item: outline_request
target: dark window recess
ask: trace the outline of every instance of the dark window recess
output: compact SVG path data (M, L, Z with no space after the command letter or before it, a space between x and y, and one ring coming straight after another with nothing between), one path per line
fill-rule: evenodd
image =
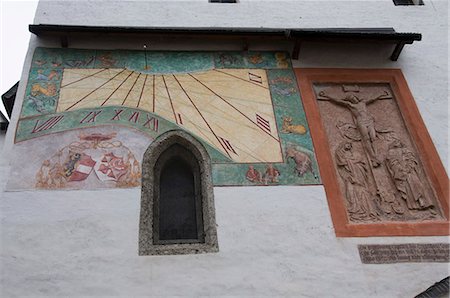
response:
M424 5L423 1L421 0L393 0L393 1L396 6L399 5Z
M139 231L139 255L191 254L217 252L218 248L215 217L213 187L211 171L211 161L208 152L200 142L185 131L179 130L171 130L162 134L150 144L145 153L142 164L142 181L141 204Z
M173 145L162 154L156 163L155 180L159 180L159 193L155 194L156 200L154 206L154 214L156 215L154 227L154 242L160 244L187 243L204 243L204 237L202 214L201 191L199 166L193 154L180 145Z
M237 0L209 0L210 3L237 3Z
M159 235L160 240L197 239L196 207L195 209L195 194L194 179L192 171L187 163L182 160L177 158L173 158L166 163L161 173L160 180L160 195L159 218Z

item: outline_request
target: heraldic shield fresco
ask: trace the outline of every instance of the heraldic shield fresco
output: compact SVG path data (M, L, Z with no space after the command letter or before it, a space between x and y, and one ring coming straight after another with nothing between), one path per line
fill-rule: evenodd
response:
M85 189L111 187L134 187L140 185L141 161L146 148L157 137L168 130L181 129L187 131L199 140L209 152L213 165L213 181L215 186L249 185L296 185L321 183L308 126L288 53L279 52L174 52L85 50L37 48L34 54L15 136L15 159L7 189Z
M343 195L349 221L353 223L365 223L385 221L415 221L438 220L444 219L437 197L431 186L417 152L412 142L389 84L374 84L370 83L350 84L334 84L315 84L314 89L323 124L327 136L339 186Z

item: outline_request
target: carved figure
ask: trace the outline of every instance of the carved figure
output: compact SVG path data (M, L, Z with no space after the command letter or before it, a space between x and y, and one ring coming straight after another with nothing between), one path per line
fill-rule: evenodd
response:
M361 141L361 136L356 126L350 123L346 123L341 120L339 120L336 125L342 137L346 138L352 141Z
M296 164L295 171L296 172L298 176L302 177L305 173L310 172L316 177L315 173L313 172L312 163L310 156L306 153L299 151L292 147L288 147L285 154L286 158L287 159L292 158Z
M272 164L268 164L266 168L265 175L264 173L263 179L265 184L272 183L278 183L278 178L280 175L280 174L279 170L275 168Z
M394 140L389 146L386 159L386 164L394 184L401 196L405 201L409 210L420 210L429 209L434 215L435 213L433 209L434 206L423 185L420 178L418 161L412 152L406 148L400 140Z
M351 123L346 123L342 120L338 120L336 126L338 129L341 136L351 141L361 141L361 135L359 131L357 126ZM382 128L375 126L375 131L379 139L388 139L392 136L390 135L395 135L395 134L392 129L387 128Z
M383 212L387 214L391 214L393 210L396 214L404 214L404 209L396 197L394 193L385 189L379 189L378 192L379 199L377 201L378 205Z
M339 174L344 182L345 186L345 195L348 205L348 211L351 219L356 220L378 219L379 215L372 200L370 192L368 188L368 167L365 161L354 153L353 155L353 147L351 142L342 142L335 151L336 162Z
M339 97L326 94L325 91L320 91L319 94L318 100L330 100L335 103L347 107L352 114L355 123L361 135L362 141L374 167L380 166L380 161L377 159L375 150L372 144L376 137L375 122L375 118L367 111L367 105L378 100L388 99L392 99L392 97L386 90L382 94L376 97L364 98L360 95L358 86L345 86L344 84L343 89L345 93L345 97Z
M250 165L247 172L246 173L246 179L250 181L251 182L258 183L262 183L262 178L260 173L251 165Z
M306 129L305 126L301 125L293 125L292 122L292 117L283 117L282 132L285 133L304 134L306 133Z

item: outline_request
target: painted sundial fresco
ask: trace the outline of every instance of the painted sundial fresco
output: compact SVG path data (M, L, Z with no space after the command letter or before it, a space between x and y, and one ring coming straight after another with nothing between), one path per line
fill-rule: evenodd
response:
M15 137L16 164L25 165L12 170L8 187L12 189L42 188L46 189L61 188L77 189L111 187L134 187L140 184L140 164L146 148L159 135L169 130L182 129L193 135L205 146L213 161L213 181L216 186L251 185L286 185L319 184L320 180L308 127L288 54L281 52L174 52L85 50L36 48ZM34 151L32 155L28 153L31 147Z

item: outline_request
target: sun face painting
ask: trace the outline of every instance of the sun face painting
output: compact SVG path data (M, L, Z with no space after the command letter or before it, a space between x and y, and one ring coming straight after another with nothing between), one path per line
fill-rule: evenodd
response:
M162 133L175 129L185 130L198 139L210 154L213 165L213 181L216 186L237 185L292 185L320 183L314 151L296 82L287 53L271 52L167 52L86 50L37 48L34 55L15 137L17 153L16 162L24 166L10 178L11 190L56 185L48 188L136 187L137 170L147 145ZM34 184L27 183L36 179L24 177L36 172L40 180ZM34 158L25 154L31 146L35 152ZM85 174L72 177L72 172L78 173L83 169ZM106 163L102 160L112 156L114 162ZM120 170L107 166L121 164ZM103 171L112 176L105 180ZM65 169L64 174L58 174L58 169ZM102 164L103 172L97 169Z

